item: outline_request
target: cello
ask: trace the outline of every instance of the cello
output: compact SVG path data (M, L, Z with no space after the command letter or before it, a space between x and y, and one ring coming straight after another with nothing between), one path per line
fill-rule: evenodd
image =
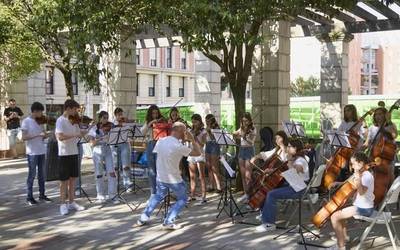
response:
M253 186L253 190L254 190L250 196L248 205L254 209L261 208L266 197L268 192L277 187L282 182L283 178L280 174L288 169L288 162L283 162L280 158L278 154L274 153L266 162L262 168L261 167L262 172L255 180ZM268 174L265 174L265 170L270 169L273 171Z
M332 197L329 202L328 202L312 217L312 222L317 228L321 228L328 220L332 214L338 210L340 210L355 193L357 191L356 187L353 182L355 176L353 175L348 178L337 190ZM375 167L381 163L377 162L367 164L362 171L367 171L371 167Z
M362 116L357 121L347 132L349 135L349 140L351 148L340 147L336 150L334 154L327 163L325 173L323 179L323 187L326 191L331 184L335 181L340 172L343 167L345 167L351 157L356 149L358 145L361 138L355 130L366 117L367 115L371 115L374 111L374 109L371 109Z
M375 161L380 163L374 168L374 191L375 199L374 201L375 205L379 205L381 203L390 184L393 180L393 177L391 169L391 165L395 157L397 148L394 139L391 134L385 131L385 127L390 121L386 120L380 127L378 132L375 137L371 145L370 150L370 160ZM389 116L393 110L399 108L400 104L400 98L392 106L388 112Z

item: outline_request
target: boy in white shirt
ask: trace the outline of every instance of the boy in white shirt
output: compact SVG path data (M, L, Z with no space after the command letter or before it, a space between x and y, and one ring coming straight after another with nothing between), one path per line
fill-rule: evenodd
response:
M75 188L75 179L79 176L78 147L77 145L80 137L84 134L80 129L78 124L72 124L68 117L77 115L77 111L80 107L76 101L69 99L64 102L64 113L57 119L55 132L58 143L58 148L60 175L60 211L61 215L67 215L70 208L79 211L84 210L84 207L77 204L74 200L75 196L74 192ZM68 191L69 204L66 203L66 192Z
M45 187L44 172L45 158L46 148L44 142L44 140L47 136L43 128L35 119L43 116L44 106L38 102L34 102L31 106L31 115L26 118L22 121L21 129L22 133L22 138L26 144L26 151L28 163L27 193L27 203L30 205L36 205L37 201L33 197L33 185L36 175L36 169L37 167L39 190L39 201L50 202L52 201L45 195Z

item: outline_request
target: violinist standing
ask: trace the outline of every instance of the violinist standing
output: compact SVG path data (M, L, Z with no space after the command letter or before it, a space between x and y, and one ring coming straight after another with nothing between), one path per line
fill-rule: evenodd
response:
M75 197L75 181L79 174L78 149L77 144L79 140L86 132L80 130L79 124L73 122L68 118L78 115L77 111L80 107L78 103L74 100L69 99L64 102L64 113L57 119L55 132L58 143L58 156L59 154L58 162L60 170L60 211L61 215L65 215L69 213L69 210L75 210L80 211L85 209L84 207L79 205L74 201ZM67 191L69 201L67 204L66 197Z
M46 149L45 145L44 140L47 136L45 132L43 127L35 120L43 116L44 106L38 102L34 102L31 106L31 115L26 118L22 121L21 129L22 133L22 138L25 142L28 165L27 190L27 198L26 200L29 205L36 205L37 203L33 196L33 184L37 173L38 177L39 191L39 201L46 202L52 202L45 194L45 180L44 175L45 159Z
M222 193L221 184L219 170L219 158L221 153L220 151L220 147L217 142L212 132L211 133L212 129L220 129L217 121L213 114L207 114L205 118L206 124L206 130L207 134L206 139L205 151L206 167L208 170L209 179L212 186L213 187L207 191L211 191L210 192L215 190L215 187L218 193Z
M146 119L145 123L141 129L142 134L144 135L147 141L146 151L148 171L149 181L152 196L156 193L156 155L153 151L155 144L156 146L157 141L154 137L153 128L153 124L157 123L161 119L163 118L157 105L151 105L148 110L146 115Z
M113 125L109 120L109 114L105 111L101 111L98 116L98 121L97 125L91 128L88 134L93 150L93 159L95 171L95 176L97 196L97 202L102 203L106 200L104 167L105 167L108 184L108 195L109 199L113 198L117 192L117 183L115 169L113 166L113 161L111 149L110 145L106 144L105 138L108 134ZM114 199L112 202L115 204L119 203L119 199Z
M257 133L252 121L251 114L247 111L243 116L241 120L241 125L240 129L234 132L233 135L237 137L241 140L239 151L239 164L243 187L245 192L243 196L238 200L247 203L249 198L250 193L249 187L251 179L252 168L250 162L255 153L254 145Z
M352 184L356 187L357 193L353 205L342 209L335 212L331 215L331 222L336 234L338 249L341 250L345 250L345 242L350 240L347 234L346 225L346 220L352 217L357 214L363 216L370 216L373 212L374 208L374 178L372 174L366 169L366 165L369 161L367 156L362 152L357 152L352 156L350 160L354 173L351 180Z
M130 189L131 183L130 175L131 157L131 146L129 141L125 142L127 143L123 143L116 145L113 149L113 157L115 169L119 172L120 171L120 167L122 166L122 174L123 184L126 189L127 187L127 192L131 192L132 190ZM114 119L115 117L114 124L116 126L122 126L124 121L124 111L120 108L119 107L114 110ZM119 166L118 165L118 153L119 155L119 160L121 165Z

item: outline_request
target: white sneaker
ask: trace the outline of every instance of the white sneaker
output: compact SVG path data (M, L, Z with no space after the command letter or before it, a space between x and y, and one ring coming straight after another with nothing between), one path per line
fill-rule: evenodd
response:
M74 201L75 202L73 202L69 204L68 205L68 209L71 210L81 211L86 209L82 206L81 206Z
M257 226L255 230L257 231L255 232L268 232L276 230L276 225L272 224L262 224L258 226Z
M138 226L142 226L148 223L149 219L150 219L147 215L143 213L143 215L142 213L140 219L138 219L136 223Z
M262 221L262 214L260 214L256 216L256 219L260 221Z
M246 194L243 195L236 201L244 203L248 203L249 199L248 195Z
M179 225L173 223L171 224L164 224L162 225L164 229L169 230L177 230L183 228L181 227L183 226Z
M60 207L60 214L63 215L67 215L69 213L68 209L67 204L61 204Z
M106 202L106 200L104 196L97 196L96 201L95 203L102 204Z
M117 198L115 198L110 201L114 204L120 204L120 200Z

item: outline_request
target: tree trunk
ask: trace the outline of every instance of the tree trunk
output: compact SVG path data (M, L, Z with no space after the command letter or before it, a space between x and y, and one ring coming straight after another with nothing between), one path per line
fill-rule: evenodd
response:
M246 86L247 82L240 82L232 83L231 81L230 86L232 91L233 99L234 97L235 113L235 128L238 129L240 128L240 119L244 113L245 112L246 98L245 93L246 95ZM236 190L238 191L242 191L243 187L240 170L239 168L239 164L237 164L237 169L238 169L236 177ZM236 154L236 159L238 159L238 153L239 151L237 149ZM239 146L240 144L240 140L236 142Z
M60 70L62 73L64 77L66 90L66 95L72 99L73 101L74 97L74 96L72 84L72 71L70 70Z

